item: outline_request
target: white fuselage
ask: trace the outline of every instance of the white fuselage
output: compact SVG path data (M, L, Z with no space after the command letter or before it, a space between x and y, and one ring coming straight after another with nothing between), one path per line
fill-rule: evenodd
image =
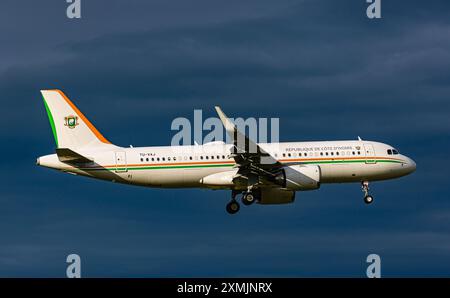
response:
M219 142L213 142L205 145L125 148L112 145L96 149L92 147L88 150L79 149L77 152L91 159L93 163L87 163L80 167L74 167L66 163L60 162L56 154L40 157L37 161L39 165L85 176L122 183L152 187L207 187L202 182L202 178L213 174L232 170L235 164L234 160L230 155L230 149L232 145ZM262 149L269 153L280 162L287 165L302 164L318 165L320 169L320 183L337 183L385 180L404 176L414 171L416 166L413 160L398 153L393 147L383 143L359 140L355 141L350 141L292 142L264 144L259 144Z

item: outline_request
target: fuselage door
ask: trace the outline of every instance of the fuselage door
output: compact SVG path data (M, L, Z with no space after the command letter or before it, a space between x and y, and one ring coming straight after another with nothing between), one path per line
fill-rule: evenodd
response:
M366 159L366 163L368 164L372 164L376 163L375 155L375 151L373 145L371 144L364 144L364 148Z
M122 151L118 152L115 152L115 161L116 167L115 172L117 173L122 172L126 172L128 171L127 166L126 156L126 152Z

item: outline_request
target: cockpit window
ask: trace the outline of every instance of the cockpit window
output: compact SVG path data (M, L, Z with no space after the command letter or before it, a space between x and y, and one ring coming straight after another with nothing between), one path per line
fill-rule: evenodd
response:
M397 155L399 154L398 150L394 149L388 149L387 151L388 155Z

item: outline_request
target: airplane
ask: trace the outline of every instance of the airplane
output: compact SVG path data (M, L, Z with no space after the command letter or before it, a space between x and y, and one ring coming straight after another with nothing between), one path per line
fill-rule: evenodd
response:
M56 153L39 157L37 161L37 165L72 174L114 182L148 187L169 188L193 188L224 189L231 190L231 199L226 206L226 211L232 215L240 211L240 205L236 197L241 195L241 202L245 205L258 204L283 204L294 203L296 191L318 190L322 184L335 183L360 183L366 205L373 203L373 197L369 192L369 182L398 178L416 171L416 163L410 158L401 154L391 145L362 139L343 141L256 143L239 130L235 124L224 114L220 107L215 107L219 117L226 131L233 141L229 145L221 141L215 141L201 145L148 147L120 147L109 142L69 99L62 90L40 90L56 144Z

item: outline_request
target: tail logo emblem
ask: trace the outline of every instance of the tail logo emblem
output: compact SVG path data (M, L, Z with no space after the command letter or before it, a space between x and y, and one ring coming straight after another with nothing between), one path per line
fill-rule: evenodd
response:
M65 117L65 123L64 125L71 129L73 129L78 125L79 125L78 121L78 117L73 115L68 115L70 116Z

